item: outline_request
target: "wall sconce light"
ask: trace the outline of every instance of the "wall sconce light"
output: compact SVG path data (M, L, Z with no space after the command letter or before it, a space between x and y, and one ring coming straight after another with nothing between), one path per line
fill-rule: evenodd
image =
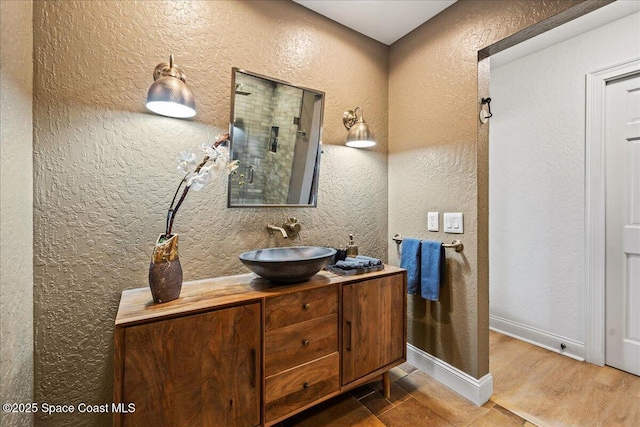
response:
M375 134L371 127L365 123L361 107L357 107L353 110L348 110L343 113L343 121L344 125L349 131L347 137L346 145L350 147L359 148L364 148L376 145L376 139ZM360 116L356 115L358 110L360 110Z
M170 55L170 63L161 63L156 66L153 74L154 82L150 87L147 96L147 100L146 107L153 112L165 116L179 118L187 118L195 116L195 100L191 91L185 82L185 76L183 70L175 64L173 55Z

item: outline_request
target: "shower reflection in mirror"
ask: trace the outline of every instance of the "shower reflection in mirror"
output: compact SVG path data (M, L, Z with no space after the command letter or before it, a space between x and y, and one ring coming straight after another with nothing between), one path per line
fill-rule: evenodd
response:
M308 89L246 71L233 68L230 134L232 157L240 161L238 174L229 176L228 207L291 206L316 206L321 144L321 134L324 96L323 92Z

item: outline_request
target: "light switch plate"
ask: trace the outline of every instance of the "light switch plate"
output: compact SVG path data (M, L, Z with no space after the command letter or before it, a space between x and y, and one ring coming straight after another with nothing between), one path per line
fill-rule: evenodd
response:
M444 232L446 233L459 234L463 234L464 230L463 223L463 213L444 213Z
M428 231L439 231L439 212L428 212Z

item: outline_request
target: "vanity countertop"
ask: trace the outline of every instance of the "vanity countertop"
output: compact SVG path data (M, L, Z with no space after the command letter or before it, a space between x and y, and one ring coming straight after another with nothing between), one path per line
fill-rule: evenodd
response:
M116 319L116 326L128 325L173 317L187 313L196 313L219 307L229 306L284 294L312 289L338 283L344 284L353 283L394 274L405 271L401 268L385 265L385 269L380 271L351 276L341 276L325 271L320 272L307 281L291 285L275 285L261 278L253 273L187 282L183 283L182 290L179 299L161 304L154 304L148 287L126 290L122 294Z

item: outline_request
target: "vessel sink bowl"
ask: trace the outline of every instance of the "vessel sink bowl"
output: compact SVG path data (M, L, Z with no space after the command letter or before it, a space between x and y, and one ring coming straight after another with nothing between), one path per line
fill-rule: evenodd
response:
M298 246L294 247L285 247L262 249L255 250L243 253L239 257L240 261L255 273L263 278L276 283L297 283L308 279L314 275L322 269L336 253L335 249L323 247L303 246Z

